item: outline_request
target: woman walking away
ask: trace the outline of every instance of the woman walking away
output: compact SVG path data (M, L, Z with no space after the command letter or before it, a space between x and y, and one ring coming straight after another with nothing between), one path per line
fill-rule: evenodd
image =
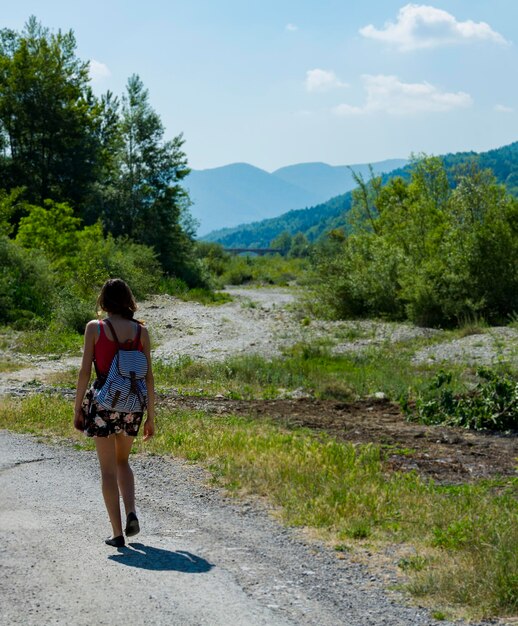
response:
M125 533L127 537L135 536L140 530L135 508L135 494L133 473L128 461L133 442L138 433L145 409L148 416L144 424L144 442L154 435L154 383L151 364L149 335L147 329L133 318L137 306L129 286L122 279L110 279L103 285L97 304L106 314L105 320L92 320L86 325L83 357L78 379L75 406L74 424L75 428L94 438L101 471L103 497L112 527L112 536L104 541L110 546L121 547L125 545L121 518L120 495L124 503L126 518ZM93 362L97 378L87 393Z

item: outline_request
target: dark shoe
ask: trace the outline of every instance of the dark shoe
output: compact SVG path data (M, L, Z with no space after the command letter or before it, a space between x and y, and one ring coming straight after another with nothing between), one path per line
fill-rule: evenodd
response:
M124 537L121 535L119 536L105 539L105 543L108 545L119 548L120 547L124 547L125 545L125 541Z
M131 537L136 535L140 532L140 528L138 518L134 512L130 512L127 517L127 522L125 530L126 537Z

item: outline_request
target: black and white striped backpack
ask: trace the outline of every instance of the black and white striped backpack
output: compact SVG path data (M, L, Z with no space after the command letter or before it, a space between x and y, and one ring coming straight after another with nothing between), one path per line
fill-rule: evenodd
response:
M124 349L120 343L112 324L107 319L105 320L118 346L118 350L113 359L105 381L96 394L96 401L99 407L107 410L127 413L142 412L146 409L147 395L147 389L145 379L148 369L147 359L144 353L137 349L140 340L141 328L139 323L137 334L132 349Z

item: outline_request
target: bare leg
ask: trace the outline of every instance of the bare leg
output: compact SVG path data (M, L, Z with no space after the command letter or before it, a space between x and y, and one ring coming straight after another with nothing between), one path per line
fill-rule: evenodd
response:
M122 529L119 496L119 491L117 481L117 469L115 440L115 436L97 437L94 438L101 471L102 487L103 497L112 527L113 535L115 537L122 535Z
M135 512L135 495L134 478L133 473L128 461L132 445L135 438L131 436L127 436L123 434L116 434L115 439L116 463L118 487L124 503L126 516L131 512Z

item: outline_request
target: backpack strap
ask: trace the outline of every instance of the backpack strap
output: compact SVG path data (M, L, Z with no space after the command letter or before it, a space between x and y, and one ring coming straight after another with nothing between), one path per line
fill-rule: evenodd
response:
M137 332L136 336L134 340L134 348L138 350L139 345L141 336L141 325L139 322L135 322L137 323Z
M137 331L136 336L132 342L134 349L138 349L139 344L141 335L141 324L137 322ZM110 329L114 339L118 345L119 349L123 349L113 326L107 318L104 320Z
M106 318L104 321L108 326L110 329L114 339L118 345L118 348L121 349L121 345L119 341L118 337L113 326L111 322Z

